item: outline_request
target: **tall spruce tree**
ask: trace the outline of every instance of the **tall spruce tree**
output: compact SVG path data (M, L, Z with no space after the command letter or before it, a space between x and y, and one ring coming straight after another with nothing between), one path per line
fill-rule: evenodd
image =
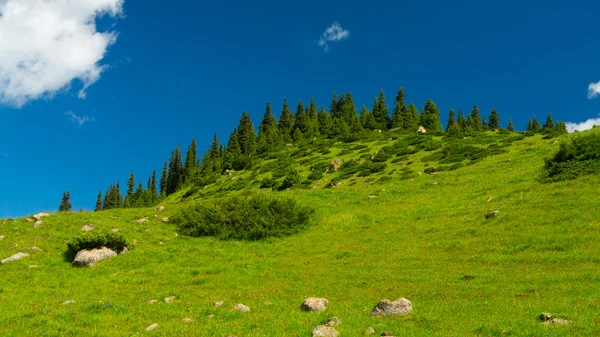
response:
M254 127L248 113L244 112L242 115L238 128L238 140L242 154L246 156L251 156L255 153L256 149L256 135Z
M460 129L463 129L468 126L467 120L461 110L460 108L458 112L457 123Z
M186 153L185 163L183 167L183 179L184 183L190 182L195 174L196 170L197 153L196 144L196 138L194 137Z
M420 119L419 112L417 108L414 103L411 103L407 109L406 118L404 118L404 124L405 128L404 131L412 133L416 132L419 128L420 124Z
M134 207L141 207L146 206L146 202L147 201L143 200L144 192L145 192L143 186L142 181L140 181L136 190L134 193L134 197L133 204Z
M477 105L474 105L470 114L467 119L467 123L470 128L474 131L481 131L482 128L481 119L480 113L478 108Z
M155 203L158 199L157 183L156 174L156 170L153 170L153 173L151 179L149 188L151 197L152 203Z
M405 98L406 96L404 92L403 87L401 87L398 92L396 98L395 103L395 107L392 113L391 128L396 129L405 130L405 113L407 109L405 102Z
M331 118L328 112L323 108L319 108L319 111L317 115L318 116L318 120L319 134L324 137L329 137L332 135L333 131L333 126Z
M455 117L455 112L451 108L448 114L448 120L446 130L446 132L450 132L452 130L459 129L458 126L458 124Z
M135 204L135 195L134 197L135 181L134 172L131 172L127 185L127 190L124 203L124 207L133 207Z
M294 124L294 130L300 130L302 134L304 134L308 135L310 132L311 127L309 119L304 107L302 100L300 100L297 106L295 115Z
M287 99L284 100L282 111L279 119L278 126L279 131L283 138L284 142L291 142L291 134L294 124L294 116L290 110L287 103Z
M542 130L542 128L539 122L536 117L535 115L532 122L531 131L533 131L535 133L540 133Z
M95 207L94 211L96 212L101 211L103 210L102 199L102 190L100 190L98 195L97 198Z
M495 130L500 128L500 119L499 114L498 114L496 109L493 109L489 117L489 123L488 125L490 130Z
M67 212L71 211L72 206L70 201L71 197L70 195L70 191L66 191L65 193L64 191L62 198L61 197L61 202L59 206L59 212Z
M563 121L558 121L555 127L559 134L564 134L568 133L568 131L566 123Z
M234 163L238 157L242 156L242 154L238 139L237 129L234 129L231 133L229 139L224 155L224 160L223 158L224 165L224 169L233 169Z
M311 100L308 107L306 113L310 124L310 132L306 137L311 138L315 137L319 135L319 125L317 111L316 103L314 99L311 99Z
M509 119L507 127L508 131L513 132L515 131L514 125L513 124L512 119Z
M165 161L163 167L163 169L161 173L160 186L160 197L164 199L167 195L168 183L168 170L167 161Z
M377 128L383 130L387 130L391 122L389 116L389 110L386 101L385 95L383 89L381 89L379 97L376 98L373 105L373 109L372 113L375 120L377 124Z
M181 187L183 183L182 170L181 151L178 145L173 151L172 149L171 157L169 163L169 170L167 180L167 189L166 194L167 196L174 193Z
M360 116L360 121L363 128L364 129L373 130L377 128L377 124L372 114L367 108L364 104L361 109Z
M274 115L271 111L271 105L269 102L266 107L266 111L261 122L259 126L259 132L257 140L257 152L262 153L273 150L278 147L281 142L282 142L277 125L276 119Z
M435 104L430 98L426 102L422 112L420 120L420 124L426 129L428 133L434 134L443 132L443 128L440 122L440 115L439 110Z
M554 131L555 131L555 124L550 114L548 114L547 117L545 124L543 126L542 131L546 133L548 133Z
M533 124L531 118L529 118L528 121L526 131L534 131L532 130L533 128Z

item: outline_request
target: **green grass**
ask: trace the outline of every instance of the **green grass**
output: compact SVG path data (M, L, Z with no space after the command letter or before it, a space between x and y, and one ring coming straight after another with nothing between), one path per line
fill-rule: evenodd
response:
M409 336L600 336L600 279L599 174L544 185L537 180L544 169L544 160L559 149L559 143L536 136L508 143L504 153L482 157L455 170L417 175L440 162L422 159L444 149L429 141L433 151L422 150L394 163L388 159L386 170L363 177L342 178L338 188L327 188L329 182L343 172L329 172L308 187L295 187L281 192L259 189L257 182L271 175L272 171L259 169L276 159L259 163L252 179L253 170L236 172L234 180L227 176L184 197L186 189L167 199L166 209L155 218L153 209L114 210L95 213L51 214L38 229L24 219L0 220L0 258L36 245L43 250L25 259L0 266L0 335L5 336L231 336L310 336L310 331L329 317L338 316L343 322L338 328L342 336L361 336L367 327ZM254 242L227 241L178 235L175 224L160 222L162 216L172 217L191 202L231 194L243 194L250 190L254 193L275 193L316 208L316 224L294 236ZM63 257L69 240L80 234L85 223L94 223L95 230L108 231L116 227L130 243L136 241L131 252L83 269L73 268ZM339 157L348 160L372 155L391 141L329 145L330 154L313 153L290 161L305 180L312 165ZM402 318L373 318L368 314L379 300L405 297L412 301L415 312ZM298 305L309 296L326 297L330 302L328 310L320 313L302 313ZM470 146L486 148L511 136L489 134L463 140ZM537 318L543 311L574 321L568 326L544 326ZM228 310L239 302L253 309L245 314ZM497 218L487 220L484 216L495 209L501 212ZM133 220L147 215L151 221L137 225ZM145 333L145 327L158 322L158 329ZM161 301L168 296L178 296L174 304ZM240 180L245 181L243 189L231 190ZM213 301L226 301L222 308L214 308ZM191 323L180 322L185 316L195 320ZM316 157L301 165L299 160ZM160 302L147 304L153 298ZM448 141L436 138L443 145ZM290 153L299 149L284 149Z

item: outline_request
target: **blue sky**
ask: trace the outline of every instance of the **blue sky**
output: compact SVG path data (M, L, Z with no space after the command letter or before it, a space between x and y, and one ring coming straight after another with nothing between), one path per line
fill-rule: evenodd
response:
M175 144L185 150L194 136L203 152L215 131L224 142L244 111L250 112L256 126L264 112L265 103L271 102L279 113L284 96L294 108L298 101L315 98L319 105L328 106L333 92L352 92L357 103L370 105L383 87L391 104L398 88L403 85L410 101L421 108L428 97L434 100L441 110L444 124L448 109L469 111L475 102L486 116L494 107L499 111L503 126L511 117L518 128L524 128L528 117L536 116L542 121L549 112L557 120L578 123L597 118L600 111L600 47L597 41L599 2L529 1L371 1L247 2L92 0L80 1L48 0L5 0L0 2L0 108L2 117L0 137L0 217L17 217L45 210L56 211L63 191L70 189L74 208L92 209L99 190L120 179L123 185L132 170L144 183L154 169L160 170Z

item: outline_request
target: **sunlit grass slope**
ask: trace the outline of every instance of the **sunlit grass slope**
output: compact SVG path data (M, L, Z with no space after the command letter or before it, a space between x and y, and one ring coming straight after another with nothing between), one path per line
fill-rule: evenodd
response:
M0 336L310 336L312 329L333 315L343 322L338 328L342 336L363 336L366 328L395 332L397 336L600 336L600 221L599 174L553 184L538 182L546 158L558 149L557 141L536 136L508 143L505 153L490 155L457 169L425 174L425 169L438 166L440 148L391 158L383 171L361 177L356 174L333 181L338 187L328 187L338 173L327 173L313 183L279 192L259 188L259 182L273 173L259 168L281 159L266 159L250 171L237 172L205 188L185 189L165 202L166 209L154 219L154 209L133 209L88 213L51 214L38 229L24 219L0 220L0 259L35 245L42 250L23 260L0 265ZM312 228L287 238L253 242L223 241L178 235L175 224L161 222L159 218L172 216L190 202L207 202L210 198L251 191L289 197L317 209ZM72 268L64 256L67 241L78 234L86 223L94 223L96 231L118 229L133 245L132 251L85 269ZM399 140L331 144L329 154L311 153L290 162L304 180L314 163L373 156L374 152ZM415 312L401 318L371 318L370 311L379 300L405 297L412 301ZM311 295L329 299L329 309L320 313L300 312L300 302ZM543 311L573 321L569 326L546 326L537 319ZM482 143L500 142L510 136L489 134L481 137ZM229 311L237 302L250 306L250 314ZM132 220L148 215L149 221L138 225ZM486 220L485 215L499 209L500 216ZM177 296L174 303L164 303L164 297ZM154 331L145 331L153 322L159 325ZM221 308L214 307L213 301L225 301ZM189 323L181 322L184 317L194 319Z

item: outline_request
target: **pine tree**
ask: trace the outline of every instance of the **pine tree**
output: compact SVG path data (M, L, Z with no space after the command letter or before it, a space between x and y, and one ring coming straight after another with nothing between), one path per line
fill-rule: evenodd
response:
M167 161L165 161L161 175L160 184L160 197L164 199L167 195L168 184L168 180Z
M246 156L251 156L255 153L256 149L256 135L254 127L248 113L244 112L242 115L238 129L238 140L242 154Z
M294 122L294 130L300 130L302 134L304 134L308 135L310 132L311 127L309 119L304 107L302 100L300 100L297 106L296 111Z
M282 111L279 120L278 124L278 128L285 142L289 142L291 139L291 134L294 124L294 117L288 106L286 98L284 101Z
M319 125L317 111L316 103L314 99L311 99L311 100L308 107L306 113L310 124L310 132L306 137L311 138L315 137L319 135Z
M70 195L70 191L65 191L67 192L64 192L62 197L61 202L59 206L59 212L67 212L71 211L72 206L70 200L71 199Z
M267 103L266 111L261 122L259 126L259 132L257 142L257 153L262 153L274 150L282 142L281 137L278 130L275 116L271 113L271 104Z
M535 116L534 116L531 129L534 133L540 133L542 130L542 128L539 122Z
M103 210L102 199L102 190L100 190L98 195L97 198L95 207L94 211L96 212L101 211Z
M555 126L556 130L559 134L563 134L568 133L568 131L566 123L562 121L558 121Z
M481 117L477 105L474 105L470 115L468 116L467 123L470 128L474 131L481 131Z
M237 128L231 132L229 139L227 147L224 154L223 165L224 169L233 169L233 165L235 160L242 155L241 150L238 140Z
M509 119L507 129L509 130L507 131L513 132L515 131L514 126L512 120L513 119Z
M185 161L183 168L183 181L186 182L190 181L193 177L195 173L196 169L196 161L197 155L196 142L196 138L194 137L187 151Z
M373 117L372 113L367 109L365 105L363 105L361 109L360 116L360 121L363 128L364 129L373 130L377 127L375 119Z
M458 124L455 118L455 114L454 110L451 109L449 112L448 116L448 120L446 130L446 132L448 132L452 130L458 129Z
M460 129L463 129L468 126L467 120L460 109L459 109L457 121L458 125Z
M340 101L343 100L343 96L341 94L339 99L336 92L334 92L332 100L330 104L330 108L329 110L330 116L332 119L341 117L340 109Z
M422 112L420 120L420 124L426 129L428 133L434 134L443 132L442 126L440 122L440 115L439 110L435 104L430 98L426 102Z
M483 131L488 131L489 129L489 127L487 123L485 118L483 116L481 119L481 125L480 130Z
M406 118L404 118L404 121L405 131L412 133L416 132L419 128L420 124L420 118L418 110L414 103L411 103L407 109Z
M156 170L154 170L150 181L150 184L148 188L149 189L152 202L153 203L154 203L158 200L157 183L156 174Z
M169 163L169 170L167 178L167 187L166 194L167 196L171 194L176 192L181 186L183 182L182 172L181 155L181 151L178 145L172 152L171 157Z
M489 129L494 130L501 128L500 127L500 123L499 125L500 119L496 109L493 109L489 117Z
M555 124L550 114L548 114L547 119L544 125L543 126L542 131L546 133L550 132L554 130L555 130Z
M135 204L134 190L135 188L135 181L134 172L132 172L128 180L127 187L128 187L124 203L124 207L133 207Z
M407 109L405 102L405 98L406 96L404 92L403 87L401 87L398 92L395 103L395 107L392 113L391 128L396 129L405 130L405 112Z
M381 88L379 97L374 100L373 109L372 113L375 120L377 124L377 128L383 130L387 130L390 124L389 111L386 101L385 95L383 89Z
M330 137L332 134L333 130L333 126L331 118L328 112L324 108L320 108L317 117L318 115L318 120L319 134L324 137Z
M533 128L533 124L531 119L529 117L528 121L526 131L534 131L532 130Z
M136 190L134 193L134 198L132 206L136 207L140 207L145 206L146 203L145 202L143 199L144 194L144 190L143 186L142 181L140 181Z
M302 132L299 128L296 128L293 134L293 142L296 143L300 143L305 140Z

